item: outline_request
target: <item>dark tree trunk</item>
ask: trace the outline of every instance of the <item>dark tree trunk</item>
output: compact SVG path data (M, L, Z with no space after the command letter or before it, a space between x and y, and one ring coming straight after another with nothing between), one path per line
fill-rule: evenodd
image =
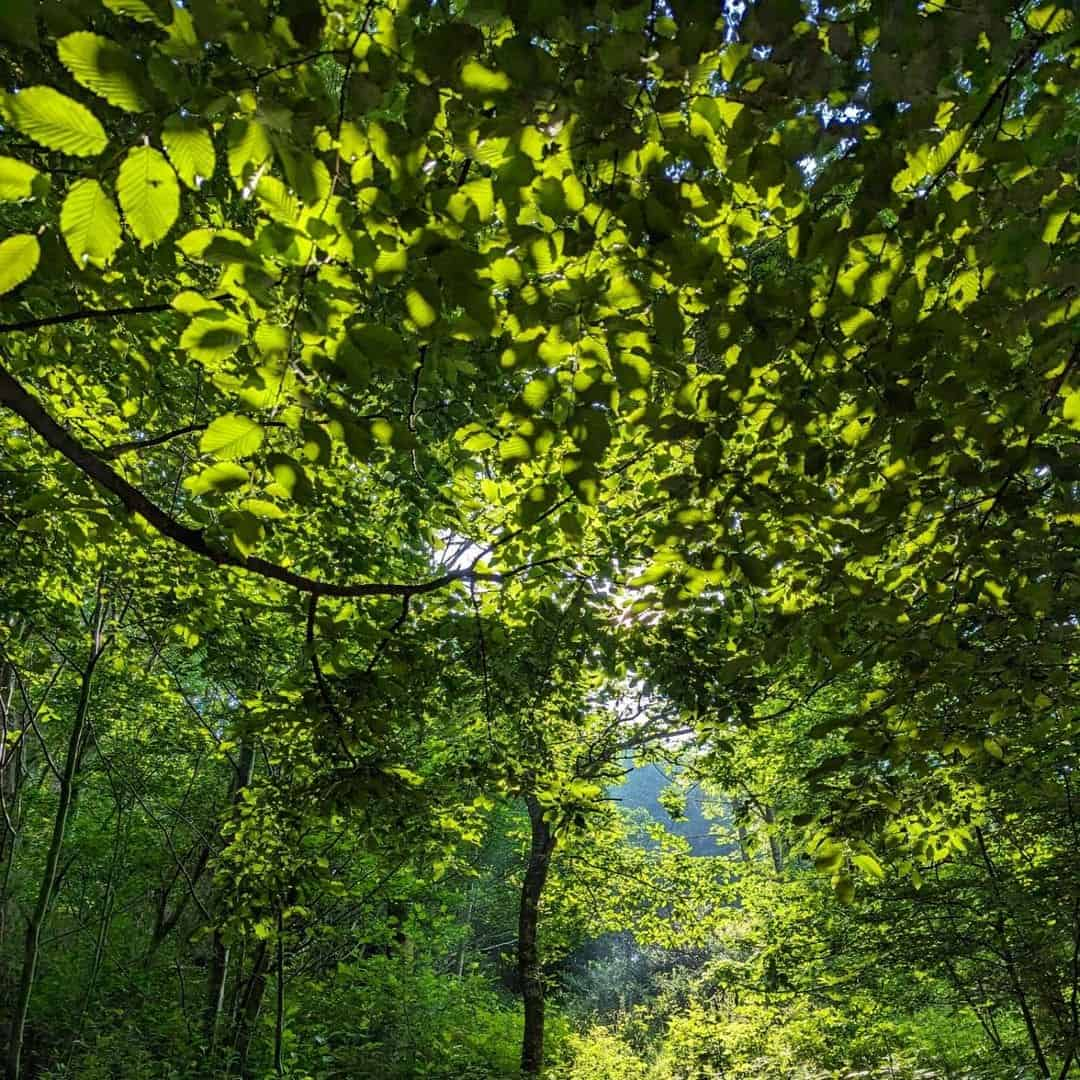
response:
M62 773L59 779L59 797L44 869L34 907L27 919L22 967L15 995L7 1050L5 1076L9 1080L20 1080L22 1052L30 1004L39 960L41 935L51 903L58 889L60 875L59 864L69 818L77 792L78 780L77 775L86 732L94 670L103 650L99 626L81 682L77 707Z
M230 950L219 929L214 929L208 972L206 1008L204 1019L205 1036L209 1054L212 1059L216 1053L221 1014L223 1010L230 957Z
M212 1060L216 1055L227 986L230 961L230 947L226 942L219 926L214 926L211 951L209 960L204 1029L208 1054ZM230 783L230 801L234 811L241 798L240 791L251 783L254 768L255 754L253 743L244 739L240 746L239 766Z
M25 714L21 708L17 711L14 704L17 676L14 666L0 662L0 867L4 868L0 874L0 956L5 956L9 918L17 915L11 892L11 878L14 866L20 819L19 807L22 783L25 770ZM6 979L8 974L0 965L0 979Z
M267 941L260 941L255 954L252 971L244 990L236 1035L235 1046L240 1076L245 1078L249 1075L247 1061L250 1046L261 1007L268 980L271 954Z
M545 1002L537 939L540 900L547 877L556 839L550 824L544 820L543 809L533 796L526 796L531 828L531 846L522 889L519 913L518 952L518 972L524 1008L524 1028L521 1063L522 1071L526 1076L537 1076L541 1072L544 1056L544 1024Z
M1008 909L1000 889L996 869L987 849L982 829L976 826L975 832L979 848L989 879L998 910L995 922L1002 957L1004 961L1014 999L1021 1013L1038 1070L1038 1075L1048 1080L1052 1074L1042 1046L1035 1021L1008 936L1006 925L1006 913Z
M779 877L783 876L784 860L783 850L781 842L775 831L775 815L773 809L770 805L765 805L762 811L762 816L766 826L770 854L775 874Z

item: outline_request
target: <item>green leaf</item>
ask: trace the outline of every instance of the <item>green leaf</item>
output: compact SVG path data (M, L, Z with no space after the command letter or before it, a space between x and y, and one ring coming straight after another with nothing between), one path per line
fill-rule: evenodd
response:
M833 841L827 841L818 848L814 858L815 868L821 872L829 872L834 871L840 866L843 859L843 849Z
M847 875L836 875L833 879L833 886L836 897L843 905L848 906L853 903L855 895L855 888L853 880Z
M232 355L247 338L242 323L233 319L219 319L201 316L192 321L181 335L180 346L191 354L194 358L207 365L213 366Z
M232 120L226 126L227 151L229 171L239 187L243 187L251 172L260 170L272 157L273 149L266 128L256 120Z
M482 95L491 95L505 92L510 89L510 78L503 72L489 68L471 59L463 65L461 72L461 82L466 89Z
M955 153L962 147L967 134L965 130L952 130L945 134L940 143L928 152L926 159L926 171L932 176L936 176L952 158Z
M86 31L69 34L59 40L57 47L59 59L81 85L102 97L115 107L131 112L144 111L149 107L140 89L143 80L141 68L130 52L108 39Z
M102 0L105 7L117 14L124 15L141 22L145 22L163 25L161 18L151 7L155 1L160 9L163 0ZM167 5L164 11L168 11Z
M292 457L282 454L270 454L267 459L275 482L267 488L268 493L280 497L293 499L298 502L307 502L313 494L313 486L303 466Z
M1066 0L1056 0L1056 2L1041 5L1027 13L1025 20L1031 29L1044 33L1058 33L1067 28L1072 23L1073 15Z
M918 318L922 304L922 295L916 278L912 276L907 279L894 294L891 304L891 313L893 321L897 327L904 328L914 325Z
M875 316L868 308L854 306L844 309L839 320L840 329L846 337L858 340L865 340L872 332L876 324Z
M304 439L303 454L310 462L328 464L332 454L332 446L330 438L324 429L320 425L306 421L301 421L301 434Z
M0 201L16 201L32 197L37 182L45 179L34 167L10 157L0 157Z
M533 452L530 443L520 435L511 435L500 444L500 456L503 461L510 462L521 460L526 460L532 457Z
M1055 208L1049 212L1041 239L1044 244L1053 244L1057 242L1063 227L1069 216L1069 211L1065 208Z
M245 500L240 504L242 509L258 517L276 520L284 519L288 516L286 512L276 504L267 500L253 498Z
M253 552L265 535L265 531L262 524L254 514L246 511L230 511L221 515L221 522L229 531L231 540L239 553L245 556L249 555Z
M530 381L522 391L522 399L531 410L538 411L543 408L551 393L551 379L537 378Z
M501 287L520 284L523 278L522 267L515 259L508 257L502 257L493 261L487 268L489 275L496 286Z
M1063 413L1064 418L1074 430L1080 430L1080 387L1067 394L1064 400Z
M423 329L433 324L437 318L437 312L435 308L418 288L411 288L406 295L406 307L410 317L417 327Z
M448 201L447 209L451 217L460 224L464 224L474 212L481 224L488 222L492 217L494 210L494 191L491 179L484 178L472 181L461 186Z
M113 202L96 180L85 179L76 182L68 191L61 210L60 221L61 232L76 265L81 269L89 264L101 267L108 263L121 244L121 229L119 216Z
M43 146L76 156L96 156L106 148L108 141L104 128L88 108L48 86L33 86L5 96L3 113L17 129Z
M261 206L271 218L289 226L295 226L299 223L301 208L299 201L279 178L271 176L262 176L256 188L256 195Z
M5 294L24 282L36 270L40 257L40 247L37 238L27 233L9 237L0 243L0 295Z
M117 193L126 221L142 247L158 242L166 235L179 216L180 192L175 173L162 154L152 147L143 146L130 150L120 168L117 183Z
M183 486L194 495L202 495L210 492L223 493L243 487L250 479L248 472L241 466L232 462L220 462L194 476L186 478Z
M474 423L468 425L457 433L457 437L466 451L473 453L485 451L496 445L498 440L480 425Z
M215 167L215 154L213 142L207 131L191 118L173 115L166 120L161 133L161 139L170 160L181 180L190 188L197 190L204 181L212 177Z
M884 871L880 864L874 856L867 853L861 853L852 856L851 860L853 864L869 876L879 881L884 880Z
M200 450L222 459L236 459L248 456L257 451L263 440L265 432L262 426L247 417L235 414L227 414L214 420L205 431L200 441Z
M730 44L724 48L720 58L720 69L722 78L726 81L731 81L739 65L751 50L751 46L747 44L736 45Z

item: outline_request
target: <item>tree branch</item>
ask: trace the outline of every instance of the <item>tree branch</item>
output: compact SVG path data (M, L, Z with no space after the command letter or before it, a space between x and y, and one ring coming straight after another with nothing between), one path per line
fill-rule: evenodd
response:
M111 460L128 453L144 450L190 434L205 430L209 426L209 422L201 422L187 425L178 429L155 436L114 444L96 452L96 457ZM282 427L286 426L283 422L261 420L260 424L264 427Z
M105 309L83 309L76 311L18 322L0 324L0 332L19 332L30 331L50 326L86 320L96 320L126 315L156 313L172 310L171 302L160 302L160 303Z
M97 456L106 459L114 459L128 453L150 448L187 435L204 430L209 424L204 422L190 424L175 430L156 436L113 444L97 452Z
M1018 53L1014 58L1007 71L984 104L979 113L968 127L960 144L932 179L922 197L928 196L951 170L961 153L965 150L992 110L999 97L1006 95L1013 79L1033 58L1044 37L1041 34L1029 48Z
M22 417L47 443L70 461L100 487L116 495L130 512L141 515L157 532L220 567L236 568L279 582L304 593L336 597L392 596L409 597L438 591L454 583L484 580L496 582L557 560L544 560L502 573L484 573L475 570L475 561L469 569L453 571L420 583L333 583L309 577L255 556L241 556L226 549L213 546L202 531L184 525L154 503L146 494L129 483L104 461L81 444L50 415L41 404L0 364L0 402Z

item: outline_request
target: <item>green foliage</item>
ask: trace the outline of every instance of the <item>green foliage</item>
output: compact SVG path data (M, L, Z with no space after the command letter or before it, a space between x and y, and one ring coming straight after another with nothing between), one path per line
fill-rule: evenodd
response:
M98 182L90 178L76 182L68 191L61 211L60 224L61 232L76 266L83 268L93 261L94 266L104 267L115 254L121 243L121 224L115 205Z
M303 1072L405 1080L417 1076L436 1080L479 1079L517 1076L521 1014L475 975L458 980L392 958L376 957L356 965L341 966L329 984L315 987L300 999L312 1005L298 1008L293 1018L292 1039Z
M19 234L7 238L0 243L0 293L8 292L22 283L33 273L40 259L40 245L35 237L25 234Z
M120 167L117 179L117 194L127 224L143 247L156 243L164 238L175 222L179 213L180 191L175 174L161 153L152 147L144 146L130 150Z
M602 2L207 0L0 1L0 953L8 1080L34 1075L514 1076L522 1019L507 994L566 1002L549 1017L549 1060L562 1080L744 1078L878 1069L1069 1075L1079 1054L1077 857L1080 341L1076 13L1065 3ZM576 966L599 934L631 932L643 956L640 992L609 1009ZM618 811L618 784L630 757L676 767L660 804L682 832ZM696 821L711 833L708 857L683 834Z
M45 86L32 86L21 90L16 94L7 94L3 102L3 115L18 130L45 147L73 155L91 157L101 154L107 146L108 138L100 122L89 109L51 87Z

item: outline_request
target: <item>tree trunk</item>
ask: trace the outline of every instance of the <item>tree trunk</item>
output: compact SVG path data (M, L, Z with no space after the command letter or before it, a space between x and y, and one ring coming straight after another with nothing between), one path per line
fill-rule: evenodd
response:
M463 921L467 932L463 937L459 947L457 962L457 977L460 981L463 977L469 936L472 932L471 927L474 904L475 884L470 881L467 903Z
M230 950L219 929L215 929L213 934L212 949L209 963L206 1008L204 1023L206 1043L211 1060L216 1052L220 1019L224 1004L230 955Z
M230 948L226 943L219 927L214 927L211 954L209 964L204 1028L208 1054L212 1061L216 1053L227 984L230 955ZM255 754L254 745L247 739L240 744L239 766L231 781L230 801L234 810L240 800L240 791L250 784L254 770Z
M775 831L775 815L773 809L770 805L765 805L762 810L762 816L766 826L767 836L771 859L775 874L779 877L783 876L784 860L781 842Z
M1028 1000L1008 936L1006 925L1006 905L999 886L997 872L986 846L982 829L976 825L975 832L979 848L989 879L998 908L995 924L1001 947L1001 952L1015 1000L1020 1009L1040 1077L1050 1080L1051 1073Z
M103 650L99 631L95 638L88 661L83 673L76 712L59 785L59 798L44 870L34 908L27 920L23 961L12 1016L5 1071L6 1080L19 1080L22 1052L29 1007L39 959L41 933L56 889L58 869L69 815L76 792L78 766L81 759L89 711L91 686L94 670Z
M285 1007L284 925L282 909L279 904L277 915L276 966L276 1003L274 1049L274 1071L279 1076L284 1074L283 1055L283 1046Z
M68 1051L66 1067L70 1070L76 1047L82 1041L86 1019L94 999L94 993L102 966L111 925L116 893L116 876L121 857L125 823L123 803L117 802L117 823L112 856L105 885L101 917L99 923L90 973L75 1033Z
M539 1076L543 1065L545 1002L537 939L540 901L556 840L550 824L544 820L542 808L534 796L526 796L531 828L531 846L520 899L518 942L518 971L524 1008L524 1026L521 1063L522 1072L527 1076Z
M252 971L244 990L236 1034L235 1047L237 1055L240 1077L248 1077L247 1060L251 1042L267 985L270 965L270 950L267 941L260 941L256 949Z
M25 763L25 716L21 708L17 713L14 704L17 674L13 666L3 661L0 665L0 865L3 869L0 885L0 956L5 956L9 911L15 914L10 888L20 821L19 806ZM7 976L0 966L0 979Z

